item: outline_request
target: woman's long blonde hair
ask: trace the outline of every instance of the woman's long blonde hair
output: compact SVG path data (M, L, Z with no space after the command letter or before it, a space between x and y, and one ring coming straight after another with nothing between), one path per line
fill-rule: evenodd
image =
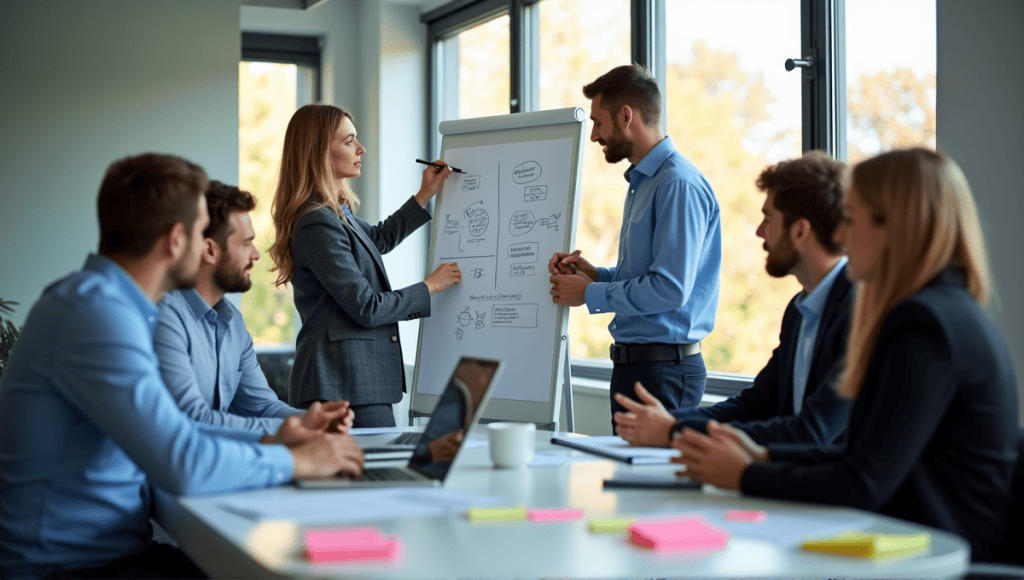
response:
M330 158L330 146L335 133L345 118L354 121L351 113L339 107L323 104L310 104L299 108L292 116L285 134L279 180L271 210L276 233L275 241L269 251L275 265L270 271L278 271L276 286L286 285L295 276L295 263L291 251L296 224L306 213L327 206L345 220L340 208L346 204L354 214L360 202L346 179L335 179Z
M990 275L985 244L974 199L964 174L954 161L933 150L922 148L911 148L884 153L858 163L849 173L847 195L855 192L875 223L886 226L886 241L880 259L879 271L872 281L860 286L854 308L846 359L846 369L838 391L849 398L856 398L860 390L884 320L898 304L922 288L947 266L956 266L964 276L969 293L981 303L989 299Z

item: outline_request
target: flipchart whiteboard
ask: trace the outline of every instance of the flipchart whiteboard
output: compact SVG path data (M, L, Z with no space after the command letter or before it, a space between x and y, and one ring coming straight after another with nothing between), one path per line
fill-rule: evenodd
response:
M554 252L567 252L574 245L586 117L582 108L573 108L444 122L438 127L442 135L441 156L446 162L467 172L449 176L435 202L427 272L431 272L442 263L456 261L462 274L462 284L431 296L431 314L421 322L410 410L414 413L431 413L460 356L468 355L501 360L506 366L482 418L556 424L561 406L567 337L568 309L552 304L547 264Z

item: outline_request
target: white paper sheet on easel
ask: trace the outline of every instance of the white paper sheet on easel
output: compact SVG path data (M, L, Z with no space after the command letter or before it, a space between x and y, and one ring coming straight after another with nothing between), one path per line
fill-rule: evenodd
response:
M462 274L461 285L431 296L431 316L424 320L424 337L431 337L421 344L420 360L431 361L431 366L421 370L418 392L438 396L447 383L440 377L454 367L460 354L470 354L503 360L511 370L496 388L491 398L546 403L551 393L552 349L558 346L557 307L551 300L547 262L555 252L562 251L567 225L573 217L566 214L574 151L572 139L567 138L448 149L444 153L446 162L466 170L466 174L454 174L447 179L434 218L436 230L431 271L443 263L456 261Z

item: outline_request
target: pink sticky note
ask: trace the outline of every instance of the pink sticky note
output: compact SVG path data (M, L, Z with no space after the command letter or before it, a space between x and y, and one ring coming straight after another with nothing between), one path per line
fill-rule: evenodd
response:
M399 538L383 538L375 528L356 528L342 531L308 531L305 535L305 541L310 560L320 563L342 561L393 561L400 555L402 544Z
M528 520L536 522L550 522L569 521L581 519L584 515L583 510L571 509L530 509L528 513Z
M766 513L764 511L756 510L727 510L724 515L724 519L730 521L744 522L759 523L765 521L766 517Z
M703 518L698 515L680 519L636 522L630 528L630 538L636 544L660 551L704 551L725 549L730 536L728 532L713 527Z

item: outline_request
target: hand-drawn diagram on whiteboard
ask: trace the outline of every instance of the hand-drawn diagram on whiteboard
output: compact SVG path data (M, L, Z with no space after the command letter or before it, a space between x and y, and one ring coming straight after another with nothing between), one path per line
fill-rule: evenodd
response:
M432 296L432 311L424 329L444 335L421 344L421 360L441 360L445 341L493 347L497 353L519 333L528 333L555 322L558 308L552 303L546 264L555 251L562 251L566 225L567 197L551 193L569 191L574 151L573 139L563 138L521 143L507 143L445 150L445 162L464 168L468 174L454 174L447 179L435 210L443 221L437 231L431 268L455 260L462 272L461 286ZM551 388L550 369L537 368L537 377L521 376L514 383L516 400L547 402ZM424 384L421 392L438 395L443 384L434 389ZM500 388L495 397L503 397Z

